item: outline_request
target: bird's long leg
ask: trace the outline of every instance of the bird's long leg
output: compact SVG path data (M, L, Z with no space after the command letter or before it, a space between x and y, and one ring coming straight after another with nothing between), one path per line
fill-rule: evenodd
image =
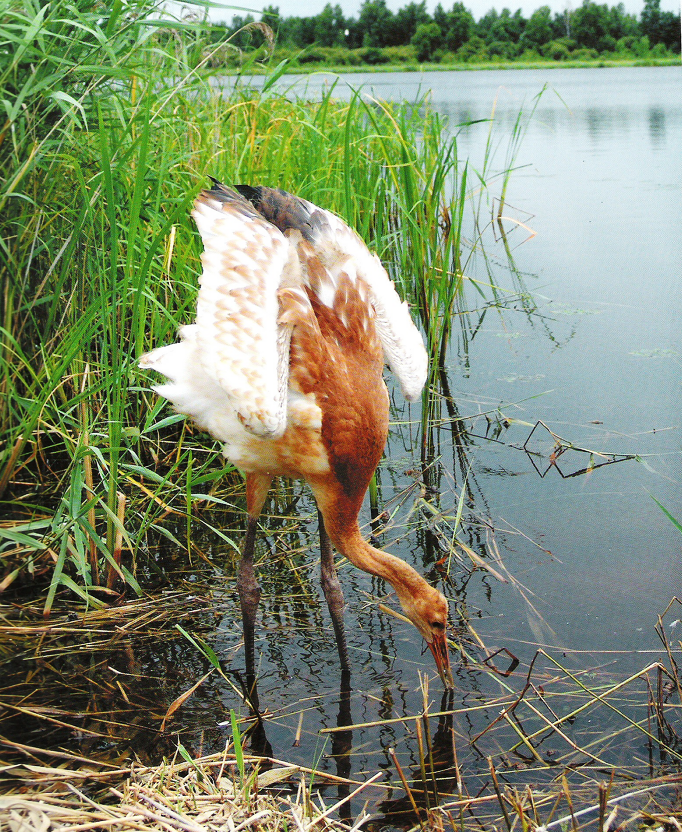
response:
M255 661L254 657L255 623L261 590L255 575L254 564L254 551L258 519L272 481L271 477L255 474L246 474L246 489L248 520L245 538L237 580L237 587L240 600L243 624L247 684L257 708L257 695L255 689Z
M321 564L321 581L324 594L327 602L331 617L339 654L342 670L347 672L350 668L345 633L343 616L344 610L344 598L334 563L332 547L331 542L325 528L324 521L321 513L318 509L318 515L320 538Z

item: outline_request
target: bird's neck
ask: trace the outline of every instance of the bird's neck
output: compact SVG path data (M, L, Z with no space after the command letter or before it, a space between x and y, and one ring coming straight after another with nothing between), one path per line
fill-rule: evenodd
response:
M328 483L310 478L309 482L322 515L327 533L338 552L347 558L357 568L388 581L393 587L403 608L407 613L413 599L431 591L430 586L418 572L401 559L372 546L362 537L357 520L364 493L360 490L350 497L345 496L339 484L335 483L330 487Z
M400 601L417 595L427 582L411 566L401 559L374 547L363 539L356 521L352 527L346 527L342 530L333 528L327 530L332 541L337 550L359 569L388 581L394 588Z

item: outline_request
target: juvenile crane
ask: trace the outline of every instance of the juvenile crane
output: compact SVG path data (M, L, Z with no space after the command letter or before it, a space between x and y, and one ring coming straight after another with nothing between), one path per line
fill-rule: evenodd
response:
M140 366L161 372L169 381L154 389L225 445L222 453L245 474L248 523L237 583L244 625L247 670L253 670L253 635L260 592L253 561L257 521L274 476L302 478L310 485L318 507L323 589L332 619L342 667L349 667L343 623L343 596L334 565L331 544L356 567L388 581L393 586L404 611L429 645L444 685L453 686L446 639L447 599L403 560L371 546L360 536L358 513L387 438L389 401L382 375L386 360L408 400L417 400L427 377L427 358L423 340L378 258L371 254L358 235L334 214L278 189L245 186L227 187L215 181L213 187L198 194L192 213L204 244L196 322L180 329L181 342L142 355Z

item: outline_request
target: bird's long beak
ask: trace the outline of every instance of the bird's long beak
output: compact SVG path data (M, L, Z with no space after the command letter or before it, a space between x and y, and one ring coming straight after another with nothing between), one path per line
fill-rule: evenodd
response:
M450 664L448 648L445 632L434 636L433 640L428 645L434 657L439 675L445 688L450 690L454 688L454 684Z

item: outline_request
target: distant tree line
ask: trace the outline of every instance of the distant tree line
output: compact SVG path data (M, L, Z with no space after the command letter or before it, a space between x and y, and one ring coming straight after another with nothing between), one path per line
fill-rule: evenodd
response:
M391 11L384 0L364 0L357 18L344 16L341 6L328 3L319 15L282 18L276 6L266 7L259 19L275 32L279 52L299 53L299 61L346 64L424 61L437 62L460 61L472 62L543 58L558 60L573 58L669 56L680 53L680 15L660 10L660 0L646 0L640 17L626 13L623 3L611 7L586 0L575 10L554 14L548 6L541 6L527 18L518 11L492 9L477 22L462 2L457 2L448 10L439 2L432 15L426 10L426 2L411 2L396 12ZM259 30L258 21L248 15L233 17L231 24L225 25L237 46L247 47Z

